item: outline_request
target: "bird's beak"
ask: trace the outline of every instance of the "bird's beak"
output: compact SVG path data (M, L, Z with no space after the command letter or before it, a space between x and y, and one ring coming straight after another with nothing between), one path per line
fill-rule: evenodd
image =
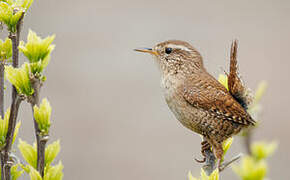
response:
M157 56L158 55L159 55L157 51L155 51L151 48L142 48L140 49L133 49L136 51L140 52L149 53Z

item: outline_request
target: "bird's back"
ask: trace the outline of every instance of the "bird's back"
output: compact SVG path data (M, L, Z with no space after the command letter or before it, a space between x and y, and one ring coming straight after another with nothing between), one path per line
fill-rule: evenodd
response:
M203 132L209 134L207 135L220 136L223 140L239 132L243 128L254 124L254 121L251 117L246 111L234 98L227 90L223 85L218 82L215 78L205 71L197 75L186 78L183 87L183 96L186 102L194 109L198 109L207 114L206 119L202 122L202 126Z

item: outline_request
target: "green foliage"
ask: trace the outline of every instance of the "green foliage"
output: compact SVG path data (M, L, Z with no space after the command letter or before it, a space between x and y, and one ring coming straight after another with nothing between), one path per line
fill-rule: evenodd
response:
M36 98L33 96L34 90L31 84L31 79L35 78L44 82L46 78L41 74L50 61L50 54L55 46L51 44L55 37L54 35L42 39L30 30L28 35L26 44L21 40L19 47L12 47L12 40L13 43L19 39L18 33L16 31L20 30L21 20L33 2L33 0L0 0L0 25L4 24L7 26L9 33L9 37L4 42L0 39L0 61L11 61L12 53L16 53L18 52L17 48L26 56L30 63L25 63L19 68L15 68L11 66L5 66L5 75L7 79L17 90L18 96L22 97L24 95L28 100L32 104ZM29 174L32 180L60 180L64 177L62 172L63 166L61 162L55 166L50 165L58 154L60 150L60 144L58 140L49 145L45 149L45 163L44 176L42 177L36 169L37 165L37 156L36 143L33 146L19 139L19 149L23 157L28 164L29 165L19 164L13 165L11 169L11 180L16 180L25 171ZM43 136L48 135L50 126L51 107L47 99L43 99L42 103L38 106L33 107L34 117L39 129L36 131L40 130L40 134L36 134L37 136ZM5 146L10 112L9 108L4 117L0 117L0 150ZM20 122L16 124L12 143L14 142L20 126ZM20 172L19 166L23 169ZM4 162L4 167L8 163ZM18 61L18 58L12 60ZM34 81L37 83L42 83L38 81ZM13 109L12 112L16 112Z
M265 81L261 81L258 85L258 86L255 92L254 99L252 103L249 107L248 109L249 115L250 113L253 117L257 118L258 115L262 109L261 104L260 106L260 101L263 95L264 95L267 88L267 83Z
M54 48L55 46L51 44L55 37L55 35L49 36L44 39L42 39L34 32L30 30L27 38L27 42L26 44L22 41L20 42L19 49L22 53L26 56L30 63L30 68L32 73L34 74L38 74L42 72L43 70L48 64L50 60L50 54Z
M228 150L232 144L233 140L232 136L231 138L229 138L225 141L223 143L223 149L224 153L222 159L222 163L224 161L224 157Z
M0 116L0 149L1 149L5 146L6 142L6 138L8 129L8 125L10 116L10 109L7 109L7 110L4 116L4 118L3 120ZM15 129L13 138L12 142L13 144L15 140L19 130L21 123L22 122L18 122Z
M36 147L31 145L26 142L21 140L22 139L19 139L19 143L18 147L23 157L27 163L31 166L36 169L37 165L37 154Z
M12 143L13 144L14 143L19 131L21 124L21 122L18 122L16 125L13 138ZM7 125L7 129L8 131L8 127Z
M62 180L63 176L63 171L62 173L63 167L63 166L61 162L60 162L55 166L47 166L45 169L44 173L44 177L42 178L38 171L34 168L30 166L29 169L29 173L31 180Z
M7 38L6 38L4 42L0 39L0 60L7 60L11 58L12 56L12 43L11 39Z
M253 158L254 158L258 161L262 160L272 155L277 148L277 146L278 146L276 142L269 143L263 142L256 142L251 145L251 151Z
M3 120L1 116L0 123L0 145L1 149L5 146L6 142L6 137L8 129L8 125L10 114L10 109L7 109L7 110L4 116L4 118Z
M63 167L63 166L61 162L60 162L55 166L47 166L45 169L43 180L62 180L63 176L63 171L62 173Z
M190 171L188 174L188 180L219 180L219 173L218 169L214 170L210 176L207 176L207 175L203 169L201 169L201 177L199 178L194 178L191 173Z
M30 7L32 4L34 0L15 0L15 3L25 11L27 11ZM11 1L13 0L9 0Z
M31 85L29 74L30 70L29 69L29 65L26 63L25 63L19 68L15 68L10 65L5 67L5 73L6 77L10 83L14 85L18 93L21 94L28 96L30 96L32 95L34 91Z
M51 125L50 120L51 112L52 110L50 105L47 99L45 99L47 98L43 99L41 104L38 108L35 104L34 109L34 117L37 123L42 135L48 135L50 126Z
M15 33L16 31L16 27L18 22L23 15L23 13L27 11L31 5L33 1L34 0L3 0L1 1L0 2L0 21L6 24L10 32Z
M51 144L50 144L46 147L45 154L45 165L50 165L54 160L60 151L60 141L58 140L56 141Z
M28 164L32 167L36 169L37 165L37 154L36 145L34 144L33 146L24 141L23 142L20 138L18 147L23 157ZM47 145L46 149L45 150L45 166L50 166L58 154L60 150L60 144L59 140L54 142L51 144Z
M19 168L20 164L16 164L12 166L11 169L11 180L16 180L22 175L24 171L23 170L19 170ZM0 178L1 176L1 168L0 170Z
M22 11L18 11L18 12L14 14L14 10L12 6L7 3L3 2L0 2L0 21L6 24L10 32L16 32L16 26L19 20L22 15L23 12Z
M247 156L243 158L241 164L238 166L232 166L233 169L236 174L243 180L262 180L265 178L267 170L267 165L265 161L258 161L254 160L251 156Z
M16 180L22 175L24 171L22 170L18 170L20 165L18 164L17 164L11 167L11 178L12 180Z
M234 171L242 180L262 180L266 177L267 171L267 167L266 158L273 154L276 148L277 148L277 144L275 143L270 143L268 144L264 142L256 142L258 143L253 143L251 146L252 155L243 157L242 161L241 161L240 165L236 166L238 165L232 166L232 167Z
M30 179L33 180L42 180L42 178L38 171L34 168L30 166L30 173L29 171Z
M229 90L228 85L228 77L226 75L222 74L220 74L218 80L227 90Z

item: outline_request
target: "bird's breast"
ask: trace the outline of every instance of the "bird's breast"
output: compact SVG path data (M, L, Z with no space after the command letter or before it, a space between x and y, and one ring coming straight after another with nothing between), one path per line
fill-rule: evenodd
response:
M181 122L181 124L193 131L200 133L197 120L198 120L196 115L198 110L188 104L183 97L183 94L181 90L182 84L183 82L180 80L176 80L176 78L168 77L164 77L161 82L161 85L163 89L165 99L168 105L168 106L173 113L177 119L177 120Z

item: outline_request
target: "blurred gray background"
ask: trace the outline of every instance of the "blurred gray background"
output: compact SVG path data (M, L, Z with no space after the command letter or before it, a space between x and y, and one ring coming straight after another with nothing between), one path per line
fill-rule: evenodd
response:
M25 40L29 27L43 37L56 33L56 48L46 72L47 80L42 90L42 96L49 99L53 108L51 135L51 140L60 139L62 148L58 157L64 164L65 179L76 180L84 179L157 180L178 180L185 179L189 170L198 177L201 165L193 161L193 157L200 157L200 137L181 126L167 107L161 93L159 73L151 57L131 50L137 47L150 47L161 41L172 39L186 40L195 46L203 55L207 69L216 77L223 72L221 68L228 69L230 42L237 37L240 43L238 54L241 74L247 85L254 90L260 80L267 80L269 87L262 101L263 107L260 127L255 131L254 140L279 141L279 149L269 161L269 178L282 180L289 179L289 137L290 119L289 115L290 87L289 83L290 73L289 69L290 63L289 53L290 41L290 0L266 1L262 0L226 1L197 0L185 1L159 1L149 0L145 1L129 0L85 0L79 1L59 0L35 1L26 17L21 37ZM23 122L19 136L32 144L33 132L30 105L23 103L19 118ZM229 153L228 158L245 151L239 138L235 138L234 144ZM222 179L238 179L232 171L230 168L222 173ZM21 61L25 61L23 55Z

